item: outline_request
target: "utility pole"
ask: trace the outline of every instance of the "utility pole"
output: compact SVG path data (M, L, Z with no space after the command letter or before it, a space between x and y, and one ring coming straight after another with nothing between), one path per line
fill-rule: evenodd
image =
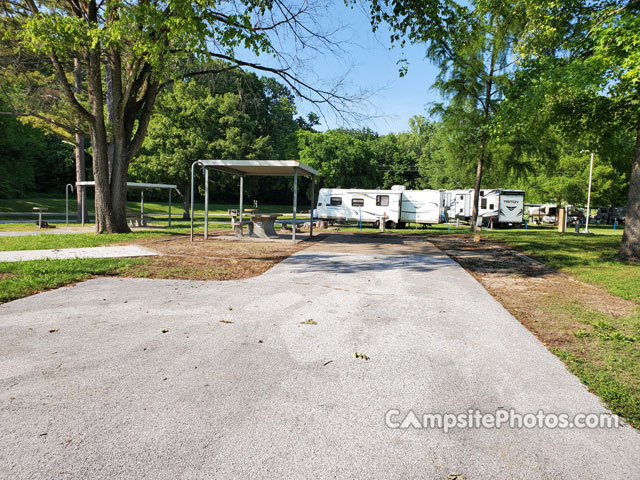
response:
M591 154L590 159L590 171L589 175L588 194L587 204L586 219L586 223L584 233L589 233L590 206L590 201L592 182L593 165L594 159L594 152L592 151L582 150L581 153L585 153L589 152Z

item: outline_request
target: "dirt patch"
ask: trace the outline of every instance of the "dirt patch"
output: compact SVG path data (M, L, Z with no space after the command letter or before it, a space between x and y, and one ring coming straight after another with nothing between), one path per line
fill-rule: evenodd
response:
M17 277L17 274L8 272L2 273L4 272L0 272L0 280L3 280L15 277Z
M163 278L198 280L230 280L254 277L263 273L292 254L310 246L309 242L292 243L281 241L267 241L253 242L249 239L239 241L234 238L214 234L214 237L204 241L203 237L196 237L192 243L188 236L142 240L138 244L152 249L162 254L126 268L120 275L130 277Z

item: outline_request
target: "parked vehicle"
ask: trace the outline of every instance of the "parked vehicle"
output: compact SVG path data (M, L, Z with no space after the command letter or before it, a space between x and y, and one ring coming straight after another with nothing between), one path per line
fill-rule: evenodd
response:
M341 222L352 221L360 221L378 226L384 218L386 226L390 228L403 228L407 223L430 224L441 223L442 217L444 192L434 190L407 190L402 186L393 186L390 190L368 189L338 189L324 188L320 190L315 215L319 219Z
M458 189L454 190L445 190L445 213L449 219L458 219L467 220L472 216L473 194L473 189Z
M584 219L585 217L583 208L571 205L567 205L566 207L567 223L568 225L573 226L577 223L582 224L584 223Z
M555 224L557 220L557 204L545 204L539 205L530 206L528 212L528 224L535 224L539 225L543 223L548 223Z
M478 213L479 225L488 225L492 223L496 226L503 225L521 225L524 220L524 200L525 192L521 190L500 189L480 190L480 199ZM463 190L446 190L445 195L445 206L448 218L470 221L472 215L474 192L473 188Z
M595 224L613 224L616 218L618 222L624 222L626 214L626 207L600 207L592 218Z
M445 192L436 190L404 190L401 202L401 216L400 220L402 228L407 223L414 223L423 225L440 223L444 220L443 216L445 201Z
M400 206L402 195L402 190L396 189L389 190L324 188L319 191L317 206L317 218L321 220L330 220L339 222L354 221L361 221L367 223L372 223L378 226L381 219L385 219L389 228L396 226L400 221Z

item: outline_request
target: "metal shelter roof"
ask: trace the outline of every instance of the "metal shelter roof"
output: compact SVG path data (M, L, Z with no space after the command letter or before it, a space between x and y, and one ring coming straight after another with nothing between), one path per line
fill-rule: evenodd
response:
M142 189L147 188L172 189L176 189L177 185L165 184L140 183L127 182L127 188L140 188ZM81 181L76 183L77 186L94 187L95 185L95 181Z
M198 164L214 170L217 170L243 176L293 176L295 167L299 176L316 176L320 174L314 169L296 160L199 160Z

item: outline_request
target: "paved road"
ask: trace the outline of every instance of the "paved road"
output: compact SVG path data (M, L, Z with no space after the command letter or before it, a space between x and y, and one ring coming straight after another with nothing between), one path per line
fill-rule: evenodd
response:
M428 244L411 242L382 244L375 241L343 243L336 236L302 251L261 276L244 281L202 282L101 278L0 306L0 478L19 478L403 478L443 479L455 472L469 479L637 478L640 467L640 435L630 427L592 430L516 429L395 429L385 426L385 413L390 409L417 413L484 411L514 408L519 412L598 413L606 411L575 377L461 268ZM357 350L371 357L368 361L352 357ZM311 317L318 325L300 325Z

